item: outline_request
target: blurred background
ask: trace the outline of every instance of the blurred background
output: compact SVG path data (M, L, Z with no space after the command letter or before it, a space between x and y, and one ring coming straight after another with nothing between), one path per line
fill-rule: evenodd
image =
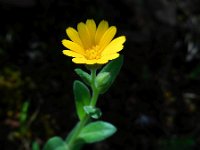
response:
M105 19L112 25L118 26L118 35L125 35L127 39L125 47L121 53L124 57L124 65L117 79L106 95L101 96L98 105L102 110L103 114L102 119L112 123L118 128L118 132L110 138L100 143L85 146L84 149L97 150L114 150L118 149L131 150L199 150L200 138L200 111L199 107L200 97L200 0L194 0L77 0L0 0L0 119L0 150L30 150L33 142L37 141L42 147L48 138L58 135L64 138L74 126L78 119L75 112L72 87L74 79L80 79L73 70L78 67L85 69L82 65L76 65L71 62L71 58L67 57L62 54L63 47L60 41L66 37L65 29L69 26L76 27L77 23L92 18L97 22Z

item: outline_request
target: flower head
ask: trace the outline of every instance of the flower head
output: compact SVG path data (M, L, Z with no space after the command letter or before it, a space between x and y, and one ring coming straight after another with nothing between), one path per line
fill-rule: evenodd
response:
M115 58L119 57L119 53L117 53L123 49L123 44L126 40L125 36L121 36L114 39L113 39L115 35L117 30L115 26L109 26L107 21L101 21L97 27L96 24L93 19L88 19L85 24L82 22L77 25L77 30L71 27L66 28L66 32L70 40L66 39L62 40L62 44L69 50L63 50L63 53L68 56L75 57L71 60L75 63L80 64L86 64L90 65L95 64L104 64L111 60L115 59Z

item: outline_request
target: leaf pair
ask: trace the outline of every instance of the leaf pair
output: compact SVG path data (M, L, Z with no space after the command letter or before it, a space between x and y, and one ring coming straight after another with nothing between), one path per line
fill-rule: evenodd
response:
M116 128L111 124L107 122L99 121L95 121L97 122L90 123L84 127L77 138L76 143L74 143L75 146L71 148L68 147L67 142L68 141L65 141L61 138L57 136L53 137L54 138L49 139L45 145L43 150L75 150L80 149L78 148L82 146L82 144L87 143L93 143L101 141L109 137L115 133L116 132Z

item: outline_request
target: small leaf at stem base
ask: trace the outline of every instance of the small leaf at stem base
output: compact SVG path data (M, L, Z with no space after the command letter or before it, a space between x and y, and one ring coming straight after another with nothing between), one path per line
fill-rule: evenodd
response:
M67 145L63 140L63 139L57 136L50 138L45 145L43 149L44 150L69 150L68 146Z

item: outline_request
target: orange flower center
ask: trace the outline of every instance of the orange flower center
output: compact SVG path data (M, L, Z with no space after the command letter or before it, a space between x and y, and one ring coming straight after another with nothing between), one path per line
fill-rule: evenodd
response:
M99 47L97 44L96 46L92 46L94 47L88 49L85 51L85 55L86 59L90 60L95 59L99 59L101 57Z

